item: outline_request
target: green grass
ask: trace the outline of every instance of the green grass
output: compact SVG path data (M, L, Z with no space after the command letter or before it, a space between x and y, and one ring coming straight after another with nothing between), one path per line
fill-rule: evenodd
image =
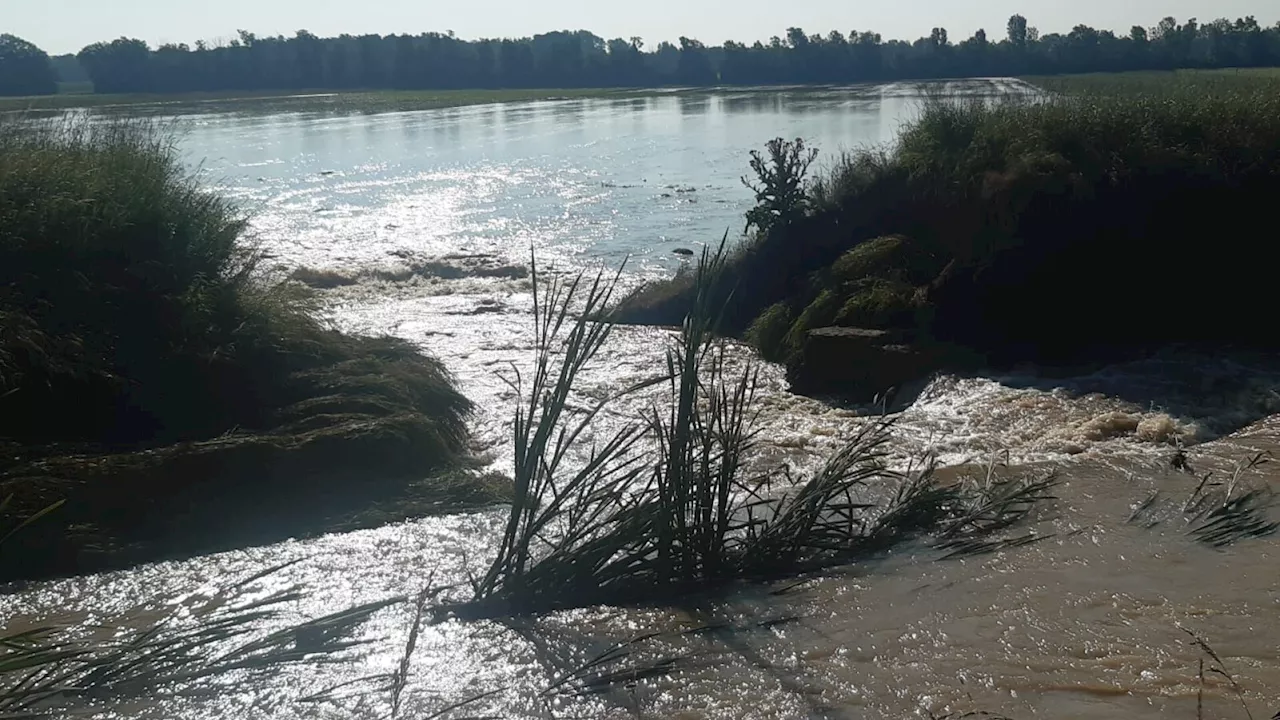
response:
M499 103L586 98L619 98L642 97L649 93L642 91L610 89L502 89L496 90L357 91L274 91L120 95L84 93L65 93L56 95L24 98L0 98L0 111L34 111L76 108L125 108L133 111L184 112L212 112L241 111L262 113L327 111L334 112L383 112L421 110Z
M1070 94L1102 93L1128 95L1157 93L1162 94L1176 93L1194 89L1203 89L1217 93L1228 87L1247 91L1258 89L1260 84L1280 82L1280 68L1242 68L1234 69L1155 71L1049 76L1029 76L1022 79L1031 84L1051 92Z
M164 128L145 123L36 122L13 119L0 122L0 442L7 449L0 463L0 497L13 497L2 520L23 517L62 499L66 505L14 541L24 547L0 559L0 577L89 569L228 546L244 539L267 540L346 523L372 505L412 512L494 500L493 482L460 480L470 407L441 363L402 339L347 336L313 318L311 300L295 283L276 285L264 280L240 210L201 186L182 165Z

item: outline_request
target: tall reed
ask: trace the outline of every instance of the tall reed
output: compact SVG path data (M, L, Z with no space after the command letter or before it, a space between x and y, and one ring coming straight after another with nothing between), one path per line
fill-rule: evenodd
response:
M614 287L599 276L591 283L553 281L535 299L536 367L528 388L513 382L523 395L514 430L516 491L499 552L482 579L475 583L475 601L458 611L482 615L535 612L571 606L656 600L742 578L784 577L852 561L930 531L939 531L939 541L994 536L1027 516L1053 482L1045 479L991 480L983 486L938 484L928 458L900 471L891 468L887 449L893 422L887 419L868 422L810 478L797 484L788 473L753 473L748 469L759 437L755 396L758 374L754 360L734 368L728 342L716 332L722 306L725 257L723 243L718 251L705 251L696 271L694 306L669 347L664 373L577 412L568 411L573 385L609 338L613 326L605 308ZM587 460L575 468L566 462L567 455L611 400L655 384L665 387L660 400L591 449Z
M530 566L546 557L565 557L599 530L641 469L634 451L641 435L639 424L627 425L592 451L590 459L580 467L565 469L569 453L582 439L611 398L602 399L584 413L569 411L570 394L580 375L611 336L612 323L594 319L609 307L618 276L608 279L601 273L587 283L584 274L568 279L554 277L544 287L535 262L531 263L534 292L534 329L537 352L534 371L528 381L518 373L508 382L526 399L516 412L513 434L515 456L511 510L498 553L485 576L476 585L477 596L492 597L504 588L510 595L538 591L529 585L539 579Z

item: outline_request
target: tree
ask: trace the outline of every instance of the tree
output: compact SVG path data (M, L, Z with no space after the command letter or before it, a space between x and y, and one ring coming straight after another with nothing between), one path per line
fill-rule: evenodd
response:
M1028 39L1028 21L1023 15L1014 15L1009 19L1007 29L1007 36L1009 44L1015 48L1022 49L1026 47Z
M711 67L706 48L702 42L685 37L679 37L680 53L677 72L678 77L681 84L694 86L714 83L716 79L715 74Z
M58 58L54 70L68 79L85 72L101 92L166 92L376 88L625 87L725 83L742 85L869 82L949 77L1193 67L1280 66L1280 27L1263 26L1253 17L1200 23L1166 18L1149 30L1136 26L1123 35L1079 24L1067 34L1049 34L1043 39L1021 14L1010 17L1005 38L997 42L982 29L955 45L941 26L915 41L888 40L871 31L808 33L796 26L766 42L747 44L729 41L715 48L688 37L647 49L640 38L605 40L584 30L551 32L530 38L465 40L445 31L415 35L319 37L304 30L292 36L259 36L245 29L224 44L165 45L152 51L143 41L124 38L86 47L77 58ZM14 81L40 82L41 92L52 92L46 74L12 70L15 57L40 57L38 49L10 37L2 71L12 94Z
M58 83L85 84L92 82L74 54L51 56L51 61Z
M121 38L109 43L97 43L84 48L77 56L94 83L96 92L117 93L150 92L156 90L151 70L151 51L143 40Z
M625 86L637 86L643 84L644 74L644 63L643 56L635 40L630 41L619 38L607 42L608 61L607 67L609 76L616 79L619 83Z
M0 96L13 96L46 95L56 93L58 89L57 76L49 56L37 46L21 38L8 34L0 34Z
M803 29L796 27L787 28L787 44L793 49L802 49L808 46L810 41Z
M1163 41L1173 36L1179 27L1175 17L1167 16L1160 21L1152 33L1153 37L1158 41Z

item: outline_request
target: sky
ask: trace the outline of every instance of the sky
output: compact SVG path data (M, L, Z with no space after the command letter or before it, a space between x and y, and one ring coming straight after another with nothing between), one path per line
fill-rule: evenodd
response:
M65 0L0 0L0 31L28 39L52 54L75 52L89 43L124 36L141 38L152 44L229 39L241 28L262 35L292 34L302 28L320 36L375 33L381 34L455 31L461 38L520 37L553 30L586 29L606 38L640 36L649 46L684 35L717 45L728 39L750 42L784 34L787 27L802 27L807 33L871 29L890 39L912 40L929 34L932 27L945 27L953 40L964 39L981 27L993 38L1003 37L1008 17L1019 12L1044 33L1069 31L1076 23L1125 32L1134 25L1153 26L1162 17L1210 19L1254 14L1264 27L1280 21L1280 4L1275 0L929 0L805 0L793 4L776 0L464 0L455 3L435 0Z

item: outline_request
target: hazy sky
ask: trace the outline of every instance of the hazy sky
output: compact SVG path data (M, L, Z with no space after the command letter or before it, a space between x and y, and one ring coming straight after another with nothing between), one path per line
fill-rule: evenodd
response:
M524 36L557 29L587 29L607 38L641 36L651 45L685 35L716 45L727 39L750 41L784 34L785 28L798 25L810 33L873 29L887 37L914 40L939 25L957 42L982 26L993 39L1002 36L1008 16L1019 12L1043 32L1067 31L1080 22L1099 28L1126 31L1133 25L1153 26L1163 16L1206 19L1254 14L1264 26L1280 21L1280 3L1271 0L937 0L682 0L349 0L0 0L0 31L22 36L52 53L75 52L88 43L124 36L139 37L153 44L229 38L241 27L261 35L291 34L304 28L318 35L411 33L453 30L463 38Z

